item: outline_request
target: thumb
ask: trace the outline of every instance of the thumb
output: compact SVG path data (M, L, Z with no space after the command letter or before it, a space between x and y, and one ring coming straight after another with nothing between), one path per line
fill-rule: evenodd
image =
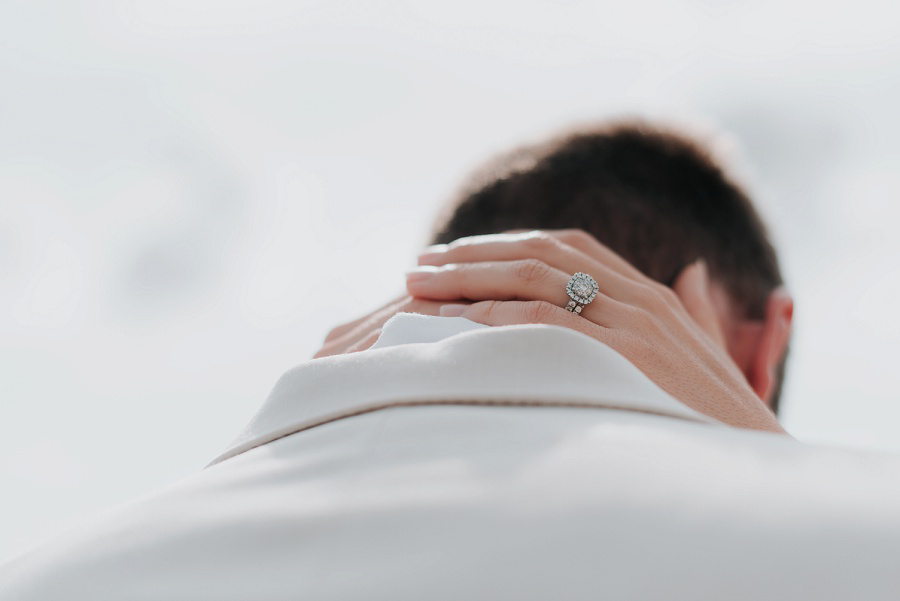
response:
M709 278L706 264L703 259L699 259L683 269L674 283L673 288L688 313L706 334L718 345L722 348L727 348L725 337L718 319L716 309L710 294Z

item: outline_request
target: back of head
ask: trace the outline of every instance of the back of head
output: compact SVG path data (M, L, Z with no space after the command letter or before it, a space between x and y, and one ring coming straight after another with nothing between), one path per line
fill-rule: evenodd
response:
M545 143L519 149L492 162L475 177L438 225L433 243L447 243L460 237L519 229L551 229L578 228L588 232L652 278L669 286L685 266L700 257L706 261L711 278L720 283L729 295L736 318L755 320L764 318L768 296L782 281L776 254L760 218L744 191L730 179L702 146L682 134L641 123L626 123L585 130ZM773 396L773 409L778 409L778 389Z

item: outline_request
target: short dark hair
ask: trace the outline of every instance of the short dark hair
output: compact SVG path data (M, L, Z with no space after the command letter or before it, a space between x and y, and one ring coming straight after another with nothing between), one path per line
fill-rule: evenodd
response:
M577 228L587 231L653 279L670 286L683 268L698 258L705 259L711 277L722 284L741 318L763 319L769 294L783 283L776 254L763 223L744 190L733 181L702 145L682 133L641 122L624 122L578 131L545 143L520 148L487 164L449 206L449 213L439 220L432 244L447 243L461 237L519 229L558 229ZM771 406L777 413L785 362L781 363Z

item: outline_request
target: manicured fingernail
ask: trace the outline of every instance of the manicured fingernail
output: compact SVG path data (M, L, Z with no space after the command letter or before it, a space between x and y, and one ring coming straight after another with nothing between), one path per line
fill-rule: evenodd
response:
M431 278L439 268L432 266L420 266L407 272L406 277L407 283L421 283Z
M439 310L441 316L457 317L463 314L467 307L467 305L455 304L446 304L441 306Z
M436 245L433 245L426 248L419 254L418 261L418 265L426 265L434 263L440 263L448 248L448 245L444 244L440 244Z

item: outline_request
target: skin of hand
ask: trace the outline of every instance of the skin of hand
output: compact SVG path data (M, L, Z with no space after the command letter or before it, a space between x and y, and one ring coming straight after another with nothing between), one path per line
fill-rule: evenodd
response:
M415 300L405 299L333 331L336 349L340 340L354 341L348 348L357 351L373 343L381 324L400 307L431 301L421 312L462 317L491 326L539 323L569 327L607 344L643 371L655 383L684 404L723 423L740 428L786 433L770 410L756 394L726 350L724 331L715 314L709 278L702 259L684 268L671 289L651 279L582 230L548 230L472 236L448 244L429 247L419 258L419 267L407 273L407 290ZM569 299L564 288L574 272L588 273L599 283L600 293L578 315L564 309Z
M401 312L417 313L431 315L440 315L440 307L446 303L414 298L408 294L404 294L371 313L352 321L338 326L331 330L327 336L321 349L312 358L317 358L361 351L370 348L381 334L382 325L394 315Z

